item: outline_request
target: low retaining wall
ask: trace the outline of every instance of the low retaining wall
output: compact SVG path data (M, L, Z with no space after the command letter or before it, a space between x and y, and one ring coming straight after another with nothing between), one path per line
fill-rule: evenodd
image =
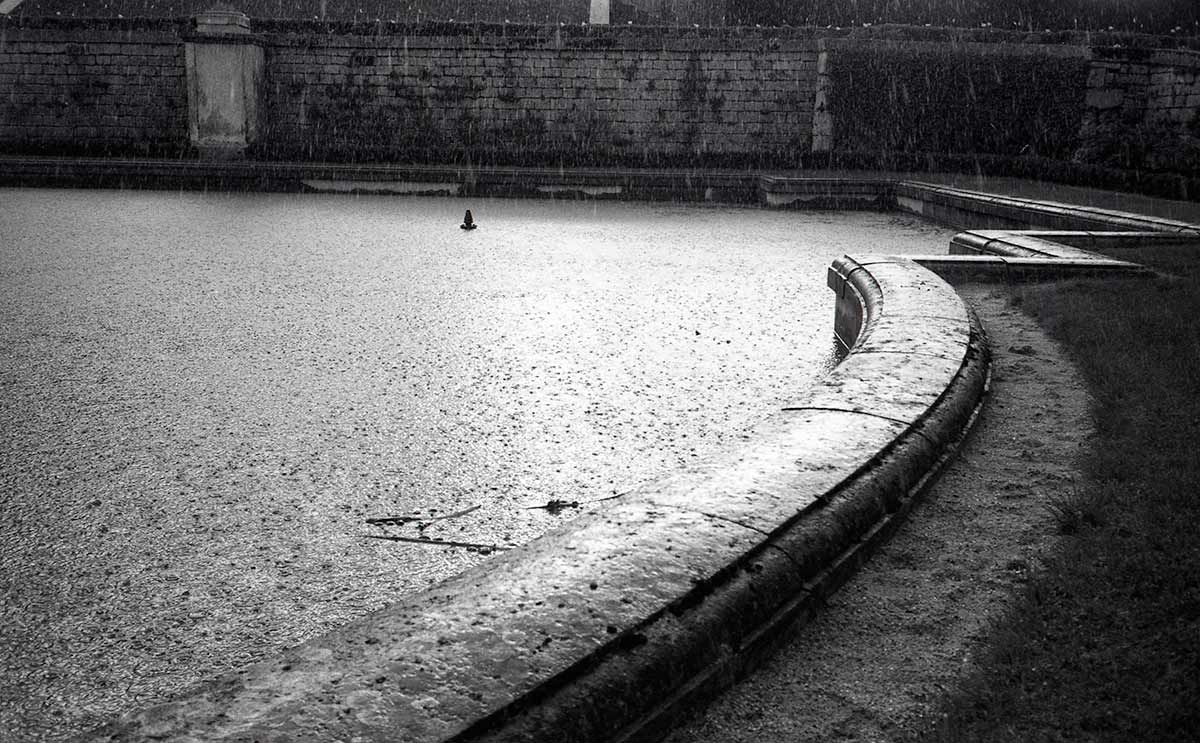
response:
M840 177L820 178L803 178L765 175L758 179L758 188L761 202L770 207L833 209L859 208L864 209L887 210L894 204L896 182L890 179L866 178L861 179Z
M1057 231L1019 231L977 230L960 233L951 239L950 254L971 255L988 254L1038 258L1053 258L1073 260L1106 260L1105 256L1089 250L1057 242L1054 238L1061 233ZM1066 234L1096 234L1075 232Z
M1155 272L1135 263L1114 259L1095 250L1149 243L1179 245L1200 241L1200 228L1192 224L1124 212L998 196L911 182L902 182L896 185L896 201L898 208L959 226L1002 223L1040 227L1053 226L1058 229L968 230L952 237L949 248L950 255L921 257L917 262L946 279L996 281L1041 281L1093 275L1151 275Z
M896 183L894 192L896 208L939 222L966 229L1095 231L1171 232L1200 235L1200 228L1189 223L1125 212L988 194L933 184L905 180Z
M758 173L741 171L613 169L370 165L276 162L215 162L148 159L27 157L0 155L0 185L138 188L175 188L288 192L307 191L395 193L434 193L469 196L550 196L699 202L754 203L759 200Z
M1157 273L1136 263L1108 259L1096 260L1083 258L1067 259L1024 257L1012 257L1001 255L949 255L913 257L914 261L949 281L974 281L1012 283L1048 281L1085 277L1110 276L1153 276Z
M741 449L686 472L645 486L519 549L498 556L439 586L264 662L205 684L177 701L128 715L88 740L398 740L425 741L631 740L653 737L676 719L681 709L724 688L789 634L894 526L955 450L981 404L986 388L988 353L980 326L948 284L906 258L845 259L834 263L828 282L838 296L839 334L852 346L848 358L808 392L762 422Z
M1048 215L1052 221L1073 225L1109 224L1121 230L1132 224L1141 227L1143 231L1035 230L977 230L964 232L952 237L947 257L920 259L921 263L945 278L1013 281L1048 280L1091 275L1154 275L1154 271L1135 263L1115 259L1096 251L1138 247L1150 244L1162 246L1200 245L1200 227L1171 220L1119 212L1009 199L998 204L1008 213L1023 212L1030 222L1038 222ZM976 201L987 209L996 209L997 203L976 195Z
M1074 246L1070 242L1088 242L1085 236L1091 236L1094 243L1105 233L1044 231L988 231L961 232L952 238L949 248L950 255L942 258L922 258L920 263L945 278L1016 281L1049 280L1100 274L1153 275L1153 271L1135 263L1114 259L1104 254ZM1119 233L1125 236L1124 245L1162 235L1177 241L1181 233ZM1066 236L1066 242L1060 241L1059 236Z
M433 166L290 162L206 161L120 158L47 157L0 155L0 186L27 185L69 187L172 188L266 191L354 191L384 193L441 193L488 196L555 196L622 199L756 203L778 208L833 208L898 209L962 229L1059 230L1086 233L1176 232L1186 240L1200 235L1200 228L1191 223L1111 210L1001 196L894 177L815 177L774 175L743 169L546 168L454 165Z

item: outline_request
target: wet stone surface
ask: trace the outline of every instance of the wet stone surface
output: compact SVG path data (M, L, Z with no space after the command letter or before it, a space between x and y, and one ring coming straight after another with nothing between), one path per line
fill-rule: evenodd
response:
M0 227L0 571L0 740L63 740L122 711L167 698L203 678L266 657L478 564L495 548L522 544L573 515L575 508L530 508L604 499L739 443L758 421L793 398L832 361L832 295L824 286L825 266L844 252L943 253L950 233L905 217L861 213L801 215L745 209L522 201L4 190ZM461 542L478 547L440 547L365 538L367 534ZM468 206L481 228L468 233L456 228ZM378 526L366 518L419 517Z

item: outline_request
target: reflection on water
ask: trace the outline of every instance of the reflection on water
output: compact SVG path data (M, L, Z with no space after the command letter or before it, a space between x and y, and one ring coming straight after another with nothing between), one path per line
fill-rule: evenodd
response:
M466 568L488 551L373 540L363 534L399 534L505 547L527 541L573 513L529 506L597 500L736 444L747 429L833 362L832 296L824 286L826 265L843 252L944 252L949 233L904 218L870 214L805 214L744 209L573 202L4 189L0 221L0 418L3 422L0 638L7 687L0 702L0 736L62 738L122 710L172 693L196 679L263 657ZM367 518L464 512L454 518L377 527ZM479 229L458 229L468 207Z

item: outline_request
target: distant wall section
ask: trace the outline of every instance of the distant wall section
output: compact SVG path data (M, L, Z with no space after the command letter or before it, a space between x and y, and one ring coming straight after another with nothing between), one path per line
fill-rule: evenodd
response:
M77 29L18 31L0 28L0 147L30 151L52 151L86 142L92 150L152 154L175 151L186 143L187 98L183 47L175 24L159 24L133 32Z
M526 165L805 167L966 170L1140 189L1155 178L1154 193L1194 197L1200 161L1200 51L1152 49L1129 44L1172 43L1165 38L898 27L852 29L613 25L270 21L219 10L213 18L96 20L0 18L0 151L61 154L166 154L364 162ZM721 4L659 0L609 3L646 14L715 13ZM195 66L215 58L230 74L229 86ZM202 141L216 110L229 143ZM222 91L238 100L216 101ZM246 121L225 121L241 111Z
M1200 52L1183 50L1153 51L1118 49L1097 49L1089 74L1079 159L1083 162L1126 168L1162 169L1200 172Z
M815 42L753 36L640 33L632 29L593 29L585 34L565 34L556 28L538 35L418 36L387 37L268 34L267 119L270 124L261 148L274 154L305 157L328 153L338 158L457 162L469 157L493 162L562 161L571 162L670 162L717 156L775 160L808 150L815 69Z
M1090 53L1087 47L1065 44L959 43L908 41L857 41L833 39L821 41L828 58L824 73L829 77L827 103L833 124L833 148L849 153L972 154L1070 159L1078 145Z

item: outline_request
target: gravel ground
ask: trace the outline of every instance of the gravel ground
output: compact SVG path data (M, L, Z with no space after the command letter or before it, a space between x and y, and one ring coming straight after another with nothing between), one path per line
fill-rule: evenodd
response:
M1036 570L1059 538L1047 505L1077 487L1081 475L1076 464L1094 435L1089 398L1079 374L1061 350L1026 314L1008 306L1003 290L976 286L959 289L976 307L988 331L994 354L992 397L962 453L893 538L779 654L669 737L667 743L716 743L822 741L890 741L923 730L940 697L966 676L978 652L987 644L989 627L1008 607L1015 588Z
M523 201L2 189L0 217L0 627L0 740L60 740L131 707L153 703L215 673L258 660L463 570L493 550L528 541L573 512L530 507L606 497L735 443L746 429L832 362L832 296L823 284L828 261L846 251L941 252L950 233L905 217L864 213L805 215L749 209ZM452 548L369 539L366 534L454 540L478 547ZM365 518L418 516L397 526L371 526ZM456 228L469 206L481 228L471 233Z

